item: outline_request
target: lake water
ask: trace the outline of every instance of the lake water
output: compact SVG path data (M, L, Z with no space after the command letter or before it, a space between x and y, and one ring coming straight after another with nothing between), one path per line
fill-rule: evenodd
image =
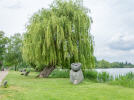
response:
M114 77L118 77L120 75L124 75L130 72L133 72L134 74L134 68L111 68L107 69L94 69L98 72L105 72L110 73L108 74Z

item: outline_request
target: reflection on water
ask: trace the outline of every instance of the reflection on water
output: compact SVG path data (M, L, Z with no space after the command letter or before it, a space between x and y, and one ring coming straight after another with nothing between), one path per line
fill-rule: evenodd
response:
M118 77L120 75L124 75L130 72L133 72L134 74L134 68L111 68L107 69L94 69L98 72L105 72L110 73L108 74L114 77Z

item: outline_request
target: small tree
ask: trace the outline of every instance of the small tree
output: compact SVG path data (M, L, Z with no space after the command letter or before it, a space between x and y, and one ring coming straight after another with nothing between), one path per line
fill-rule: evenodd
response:
M94 50L93 45L93 39L90 33L91 20L89 16L88 15L88 9L84 8L78 0L74 1L70 0L69 1L65 0L57 0L52 3L52 4L49 9L43 9L34 14L30 20L28 25L27 26L27 31L24 38L23 45L23 57L24 59L27 63L36 65L36 68L43 69L45 69L40 73L40 77L48 77L49 74L54 70L57 65L62 67L63 68L70 68L70 64L74 62L81 62L83 66L83 68L89 68L94 67L94 58L93 54Z
M5 35L6 34L2 31L0 31L0 70L3 65L4 55L6 51L6 46L8 39Z
M21 34L17 33L18 34L15 34L9 38L8 45L7 43L7 48L4 59L5 59L4 63L5 61L5 65L10 66L14 66L15 68L15 72L17 70L17 66L22 63L23 63L22 55L21 50L22 42L22 38Z
M107 60L106 62L103 58L102 60L98 61L97 66L99 68L110 68L111 66L111 65Z

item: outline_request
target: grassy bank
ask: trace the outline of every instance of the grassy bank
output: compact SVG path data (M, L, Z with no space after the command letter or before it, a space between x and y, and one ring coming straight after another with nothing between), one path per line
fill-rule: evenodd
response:
M134 94L133 96L134 90L134 89L121 87L122 86L115 86L102 83L95 83L91 81L87 80L84 80L84 82L78 85L73 85L70 83L68 78L54 78L42 79L36 78L34 77L38 74L36 73L30 73L29 77L21 76L19 72L10 72L6 79L9 83L9 87L7 88L0 88L0 100L134 100Z

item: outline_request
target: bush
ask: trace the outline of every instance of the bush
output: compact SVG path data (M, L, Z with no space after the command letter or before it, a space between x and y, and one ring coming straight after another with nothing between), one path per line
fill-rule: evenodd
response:
M91 70L85 70L83 71L84 77L85 79L96 80L97 80L97 73L98 75L97 71Z
M49 76L49 78L69 78L69 70L67 69L62 70L64 69L55 69Z

